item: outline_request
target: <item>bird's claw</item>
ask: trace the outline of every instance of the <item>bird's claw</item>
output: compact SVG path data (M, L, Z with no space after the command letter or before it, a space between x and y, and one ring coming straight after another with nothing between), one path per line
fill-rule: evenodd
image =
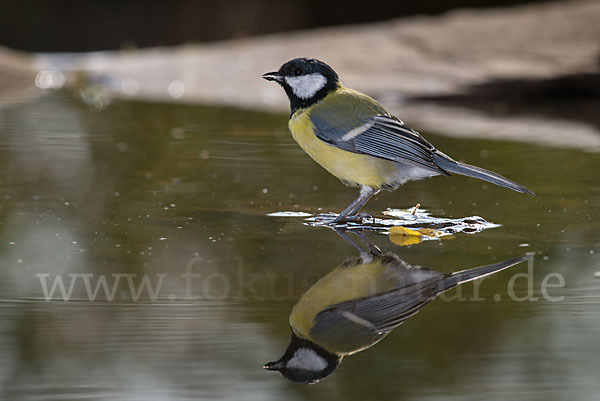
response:
M374 217L370 214L365 212L354 215L348 216L338 216L334 221L334 223L346 223L350 222L357 223L361 222L365 219L371 219L373 223L375 221Z
M365 212L362 213L360 213L354 216L355 217L360 221L367 219L371 220L371 224L375 222L375 218L369 213Z

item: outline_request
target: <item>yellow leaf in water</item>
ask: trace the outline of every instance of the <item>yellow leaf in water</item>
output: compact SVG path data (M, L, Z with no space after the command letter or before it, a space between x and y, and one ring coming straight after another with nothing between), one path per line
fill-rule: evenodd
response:
M399 226L395 226L390 228L390 241L395 244L400 246L404 246L417 244L421 242L422 234L419 232L414 230Z
M441 236L444 234L440 231L428 228L422 228L417 230L420 233L429 237L434 237L436 238Z
M405 235L399 234L401 235L390 235L390 240L393 244L401 246L405 246L417 244L421 242L422 242L421 236L416 236L410 235L412 236Z
M417 244L421 242L424 236L429 237L438 238L444 234L440 231L435 230L427 228L423 228L416 230L411 229L400 226L395 226L390 228L390 241L397 245L404 246Z
M418 231L410 229L400 226L394 226L390 228L390 236L402 235L403 236L414 236L419 237L423 235L423 234Z

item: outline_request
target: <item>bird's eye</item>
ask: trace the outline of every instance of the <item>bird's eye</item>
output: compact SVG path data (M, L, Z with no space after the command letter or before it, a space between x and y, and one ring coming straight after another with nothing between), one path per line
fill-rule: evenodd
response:
M299 76L303 74L303 70L300 68L296 68L293 72L294 76Z

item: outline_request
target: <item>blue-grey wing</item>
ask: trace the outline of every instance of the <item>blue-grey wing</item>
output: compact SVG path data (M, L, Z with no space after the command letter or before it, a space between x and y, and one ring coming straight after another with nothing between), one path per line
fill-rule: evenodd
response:
M446 275L439 274L421 282L415 283L406 287L386 293L362 299L348 301L328 307L317 315L316 321L329 321L331 317L343 317L356 324L362 322L364 328L368 328L371 332L382 333L393 329L412 316L428 303L435 298Z
M330 110L316 110L310 116L317 137L325 142L344 150L356 153L364 154L401 163L413 165L431 170L440 174L450 175L434 163L434 156L436 149L418 133L393 116L381 114L363 118L353 118L345 121L337 116L332 114Z
M311 338L319 345L329 350L344 353L351 353L368 347L382 339L390 331L378 331L373 325L366 321L360 319L344 310L332 309L328 309L318 315L312 328L310 334Z

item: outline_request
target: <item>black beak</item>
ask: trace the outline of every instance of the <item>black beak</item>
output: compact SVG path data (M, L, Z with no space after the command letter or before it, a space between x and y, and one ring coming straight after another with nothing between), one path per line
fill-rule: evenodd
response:
M276 361L278 362L270 362L263 365L263 369L274 371L280 371L283 367L283 363L280 361Z
M274 72L269 72L262 75L262 76L265 80L272 81L281 82L283 78L280 74L280 73L276 71Z

